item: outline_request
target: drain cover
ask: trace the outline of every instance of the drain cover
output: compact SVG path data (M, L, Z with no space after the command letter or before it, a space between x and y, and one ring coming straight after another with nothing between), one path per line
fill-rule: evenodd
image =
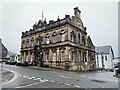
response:
M92 80L90 81L102 83L107 83L105 81L99 80Z

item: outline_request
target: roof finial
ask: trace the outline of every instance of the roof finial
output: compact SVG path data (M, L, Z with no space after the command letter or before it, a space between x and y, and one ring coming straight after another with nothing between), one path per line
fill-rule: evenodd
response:
M42 11L42 22L44 18L43 10Z
M58 14L58 20L57 18L58 22L60 19Z

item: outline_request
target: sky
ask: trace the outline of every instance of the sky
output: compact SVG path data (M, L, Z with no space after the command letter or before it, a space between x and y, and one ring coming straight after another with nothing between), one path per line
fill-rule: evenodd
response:
M89 2L85 0L84 2L80 0L81 1L73 1L71 0L67 1L62 0L57 2L58 1L44 1L40 0L39 2L37 1L27 2L29 1L16 2L13 0L13 2L8 2L7 0L3 2L0 2L0 38L2 38L3 45L4 44L7 48L7 49L18 54L20 53L21 39L22 31L24 32L27 30L31 29L34 23L40 21L38 20L42 19L42 10L45 18L46 18L47 22L50 20L57 20L59 14L60 19L64 18L66 14L73 16L74 14L74 10L72 9L76 7L77 5L81 12L81 18L83 23L86 28L87 26L87 32L90 36L92 40L94 45L97 46L111 45L113 49L116 58L118 55L118 2L117 2L114 0L110 0L111 2L105 1L107 2L98 2L94 0L91 2Z

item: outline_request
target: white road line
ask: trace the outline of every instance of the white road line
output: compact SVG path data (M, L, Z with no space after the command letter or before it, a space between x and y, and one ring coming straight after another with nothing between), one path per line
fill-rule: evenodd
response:
M87 77L85 76L81 75L83 76L79 76L82 77Z
M45 81L40 79L39 81L42 82L47 82Z
M27 76L23 76L23 78L27 78Z
M46 82L50 80L44 79L45 82L46 80Z
M14 72L14 77L10 80L7 82L1 84L6 84L11 82L17 79L18 78L18 74L14 71L7 69L4 70L11 71L13 74Z
M32 80L40 80L36 78L35 78Z
M38 78L36 79L40 79L42 78Z
M64 82L65 85L70 86L71 86L71 84L65 83Z
M56 81L50 80L50 82L54 82Z
M22 75L24 77L27 75Z
M43 83L41 82L35 82L37 83L33 83L28 85L16 87L14 88L21 88L34 85L39 83Z
M76 85L74 85L74 87L81 88L80 86Z
M60 75L57 76L61 77L65 77L66 76Z
M87 78L91 78L93 77L89 77Z
M29 77L28 79L31 80L33 78Z
M62 82L58 82L56 83L63 84Z
M35 78L37 77L30 77L34 79Z

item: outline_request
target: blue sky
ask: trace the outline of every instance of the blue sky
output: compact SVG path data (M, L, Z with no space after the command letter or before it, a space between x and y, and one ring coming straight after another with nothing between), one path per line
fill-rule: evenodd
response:
M68 14L71 16L75 15L74 14L74 12L73 8L77 6L81 11L81 18L85 27L87 27L88 36L89 34L95 46L111 45L115 54L116 57L118 53L118 3L116 2L97 2L95 1L91 2L85 1L87 2L77 1L62 1L64 0L57 2L54 1L50 2L45 1L43 2L19 2L1 2L0 5L0 19L3 21L0 21L0 37L2 37L4 45L11 51L13 52L20 53L21 35L22 31L25 31L30 29L34 23L39 21L42 17L42 10L44 14L44 17L48 20L46 21L53 20L57 20L58 14L61 20L65 15Z

